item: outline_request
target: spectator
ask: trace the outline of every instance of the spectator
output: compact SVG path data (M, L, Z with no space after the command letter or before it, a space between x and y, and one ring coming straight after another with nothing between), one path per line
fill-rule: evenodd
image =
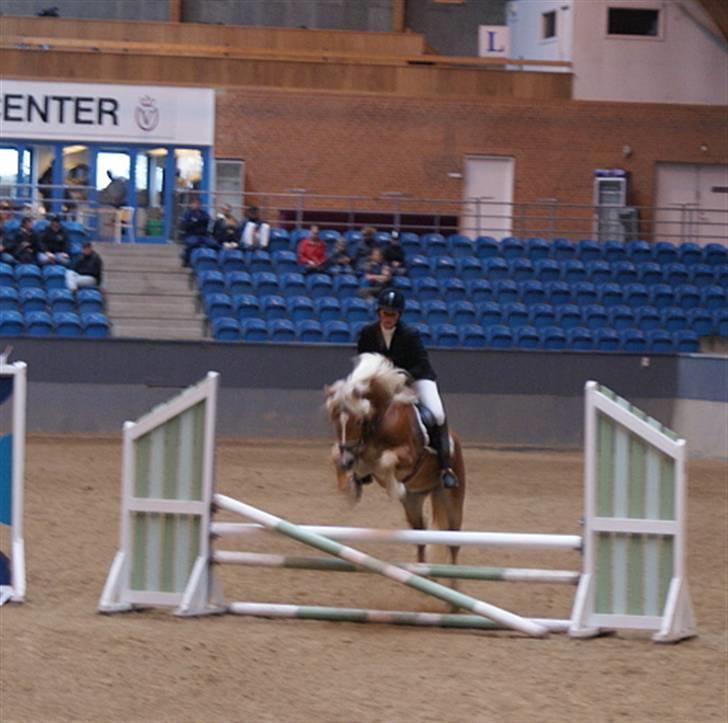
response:
M43 232L40 239L41 244L44 250L45 258L45 263L58 263L67 266L70 260L68 249L68 238L66 233L61 224L60 219L56 216L52 216L49 224Z
M366 297L377 297L383 289L387 287L391 281L392 273L391 267L386 263L382 249L376 246L371 250L369 258L364 265L362 271L362 286L359 292L360 295Z
M330 273L352 273L351 262L352 260L347 250L347 242L343 237L339 236L335 243L334 250L327 260L326 265Z
M7 200L0 201L0 221L7 221L13 219L13 213L10 204Z
M221 245L229 248L238 246L239 240L239 222L232 213L232 207L228 204L223 204L214 224L212 234L214 239Z
M326 244L319 236L319 230L317 226L312 226L308 236L300 241L297 251L297 259L299 264L304 267L306 273L325 271L328 265L326 251Z
M17 263L36 263L40 261L40 256L42 248L36 235L33 230L33 219L29 216L23 216L20 227L16 233L14 239L6 243L6 249L12 255Z
M185 245L185 249L183 255L183 261L185 266L189 266L191 253L194 249L205 246L211 246L216 248L218 245L216 241L210 239L208 232L210 221L210 217L206 210L201 207L200 199L195 195L189 202L188 208L183 215L180 223L180 227Z
M384 259L389 265L394 276L404 276L407 272L405 255L400 243L399 233L393 230L390 242L384 250Z
M77 260L73 262L72 267L66 271L66 282L67 288L74 293L79 287L100 287L102 281L103 263L101 257L94 250L91 242L87 241L82 244L82 254Z
M367 264L373 249L378 246L376 239L376 230L372 227L365 227L362 231L362 238L355 252L352 264L357 271L362 271L365 265Z
M270 225L262 220L259 215L259 211L258 207L253 205L248 208L242 230L241 237L241 242L244 249L249 249L258 248L265 249L268 247L270 232Z

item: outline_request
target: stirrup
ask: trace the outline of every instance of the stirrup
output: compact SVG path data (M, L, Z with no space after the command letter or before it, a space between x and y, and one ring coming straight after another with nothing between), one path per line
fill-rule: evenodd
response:
M459 481L457 477L454 473L452 469L448 467L440 471L440 478L442 482L444 488L449 489L453 489L459 487Z

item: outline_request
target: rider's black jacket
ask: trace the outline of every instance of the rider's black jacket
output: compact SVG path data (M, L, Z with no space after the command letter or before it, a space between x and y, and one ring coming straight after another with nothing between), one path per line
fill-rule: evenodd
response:
M430 363L428 355L417 329L400 322L396 326L389 350L387 349L378 321L362 328L359 336L357 350L358 354L370 352L382 354L391 360L395 366L405 370L416 380L425 379L436 381L436 375Z

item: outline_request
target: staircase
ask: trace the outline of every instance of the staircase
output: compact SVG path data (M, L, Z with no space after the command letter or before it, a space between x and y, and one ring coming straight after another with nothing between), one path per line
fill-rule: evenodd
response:
M190 274L182 267L180 259L180 246L169 244L98 244L97 249L104 262L104 288L108 315L112 325L112 336L156 339L199 340L206 338L206 322L204 314L199 309L197 292L191 284Z

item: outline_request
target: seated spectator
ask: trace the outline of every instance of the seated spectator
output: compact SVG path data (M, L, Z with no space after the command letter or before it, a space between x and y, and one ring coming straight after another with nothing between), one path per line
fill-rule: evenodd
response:
M42 247L36 235L33 230L33 219L29 216L24 216L14 238L6 243L6 249L14 258L17 263L40 263L43 259L41 255Z
M217 217L214 224L212 233L213 237L219 244L228 248L237 247L239 242L239 222L232 213L232 207L228 204L223 204Z
M404 276L407 272L405 255L400 243L399 233L395 230L391 236L391 240L384 251L384 260L390 265L393 276Z
M319 236L319 228L316 226L312 226L308 236L300 241L297 250L297 257L298 263L302 266L305 273L309 273L325 271L328 265L326 251L326 244Z
M376 239L376 230L372 227L365 227L362 231L362 238L356 249L352 262L352 266L358 271L361 271L368 261L372 250L378 246Z
M0 214L0 261L4 263L13 264L15 260L8 246L9 242L6 243L4 225L5 220Z
M259 210L257 206L250 206L246 212L246 216L243 224L241 236L241 244L244 249L249 249L258 248L265 249L268 247L270 232L270 225L262 220L259 215Z
M41 235L40 242L43 248L43 252L45 256L45 263L58 263L67 266L70 260L68 249L68 237L61 224L60 219L56 216L52 216L49 224Z
M7 221L13 219L13 213L10 204L7 200L0 201L0 221Z
M184 213L180 222L180 228L185 246L183 254L184 265L189 266L191 252L195 249L200 247L207 246L218 248L219 246L218 242L210 238L208 231L210 221L210 217L207 211L201 207L200 199L195 196L190 201L187 209Z
M99 287L102 281L103 263L101 258L94 250L91 242L85 241L82 246L82 253L80 257L74 261L71 268L66 271L66 286L71 292L75 292L79 287Z
M392 273L391 267L386 263L382 249L375 246L370 253L369 258L363 266L362 273L363 279L363 283L362 287L359 291L359 295L366 297L377 297L381 291L390 284Z
M352 273L351 260L347 250L347 242L343 237L339 236L335 243L334 249L328 258L326 263L329 273Z

